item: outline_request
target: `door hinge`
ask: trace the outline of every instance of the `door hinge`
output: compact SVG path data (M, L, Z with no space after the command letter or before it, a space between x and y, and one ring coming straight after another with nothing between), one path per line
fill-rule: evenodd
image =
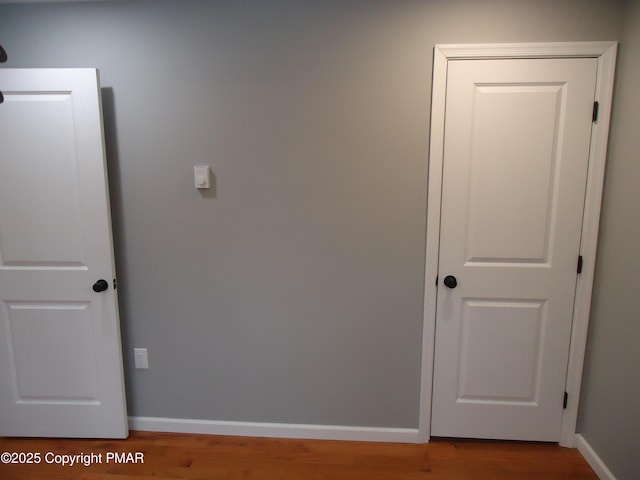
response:
M435 285L438 286L438 278L440 277L436 276Z
M116 290L117 288L117 280L115 277L113 280L113 289Z
M568 394L565 390L563 400L563 409L565 409L567 408L568 398Z
M598 118L599 106L599 102L597 101L595 101L593 105L592 120L592 122L597 122Z
M583 256L581 255L580 254L578 258L577 269L577 273L580 274L582 273L583 263Z

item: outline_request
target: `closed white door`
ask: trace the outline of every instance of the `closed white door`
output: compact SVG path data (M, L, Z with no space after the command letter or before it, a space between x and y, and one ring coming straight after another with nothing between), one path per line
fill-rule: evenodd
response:
M125 438L128 434L123 382L121 346L114 278L114 266L98 80L96 69L0 69L0 88L4 95L4 103L0 104L0 436L105 437Z
M597 69L597 58L521 59L465 60L448 62L442 198L431 435L439 436L550 441L559 441L583 215Z

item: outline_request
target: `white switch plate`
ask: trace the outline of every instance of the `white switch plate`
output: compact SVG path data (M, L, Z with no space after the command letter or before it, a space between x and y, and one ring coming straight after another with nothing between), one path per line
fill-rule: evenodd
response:
M211 188L211 174L210 167L206 165L198 165L194 167L194 181L196 189L207 189Z
M136 369L149 369L148 361L147 348L134 348L134 361Z

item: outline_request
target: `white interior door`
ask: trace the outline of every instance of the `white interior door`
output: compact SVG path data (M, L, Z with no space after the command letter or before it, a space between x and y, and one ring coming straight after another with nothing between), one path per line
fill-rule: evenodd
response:
M0 104L0 436L104 437L125 438L128 434L122 368L122 358L116 293L114 289L114 264L97 71L93 69L2 69L0 73L0 88L4 95L4 103Z
M431 434L437 436L553 441L559 441L583 215L598 61L593 58L519 59L463 60L448 62L441 216Z

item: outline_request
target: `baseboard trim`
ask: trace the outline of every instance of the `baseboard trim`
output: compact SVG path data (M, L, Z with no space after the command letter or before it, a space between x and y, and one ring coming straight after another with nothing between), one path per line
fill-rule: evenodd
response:
M603 461L587 441L581 434L575 434L575 446L598 476L602 480L616 480L616 478Z
M221 421L152 417L129 417L129 426L131 430L180 433L222 435L264 437L358 441L406 443L420 443L419 430L406 428L364 427L324 425L292 424Z

